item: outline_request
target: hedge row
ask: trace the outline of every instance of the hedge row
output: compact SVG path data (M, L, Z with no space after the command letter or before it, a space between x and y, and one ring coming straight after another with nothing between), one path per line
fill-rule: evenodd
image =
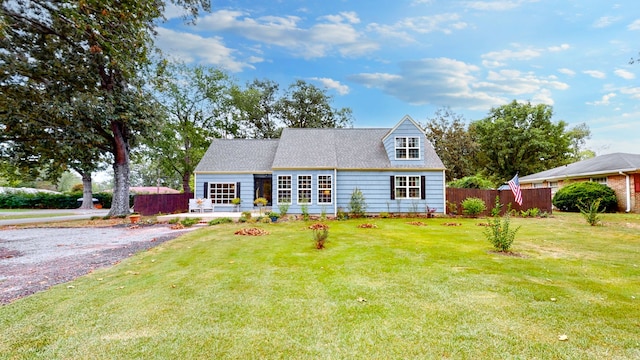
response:
M7 209L14 209L18 208L25 209L72 209L79 208L82 202L77 200L83 196L82 192L78 192L63 194L39 193L34 194L19 192L7 193L0 194L0 208ZM93 196L103 208L110 208L112 200L112 193L94 193ZM130 196L130 206L133 206L133 196Z

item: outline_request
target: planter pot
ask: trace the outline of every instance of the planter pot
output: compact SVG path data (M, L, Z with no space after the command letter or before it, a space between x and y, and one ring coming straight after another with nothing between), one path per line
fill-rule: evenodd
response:
M129 218L131 223L135 223L139 222L141 216L136 214L137 215L130 215Z
M270 218L272 222L276 222L278 219L278 217L270 217Z

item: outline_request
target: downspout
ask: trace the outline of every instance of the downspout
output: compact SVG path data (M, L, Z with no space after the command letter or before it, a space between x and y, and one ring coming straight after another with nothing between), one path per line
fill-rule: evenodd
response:
M620 176L621 175L625 175L626 179L626 208L625 212L628 213L631 211L631 199L630 180L630 175L626 174L621 171L619 171Z
M334 186L334 190L332 191L334 199L333 198L334 206L334 217L337 217L337 207L338 209L337 202L337 187L338 189L337 182L337 170L338 169L334 168L334 182L333 180Z
M446 170L442 170L443 176L442 181L443 179L443 214L446 215L447 213L447 209L446 190Z

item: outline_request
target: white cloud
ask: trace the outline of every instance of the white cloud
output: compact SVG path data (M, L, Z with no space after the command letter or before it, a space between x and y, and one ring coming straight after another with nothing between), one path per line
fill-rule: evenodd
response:
M576 72L570 69L566 68L560 68L562 69L558 69L558 73L559 72L562 74L567 75L572 77L575 76Z
M614 93L609 93L607 94L602 96L601 100L596 101L592 102L587 102L588 105L601 106L610 104L610 100L616 96L616 94Z
M621 19L620 17L604 16L598 19L594 22L593 27L598 28L602 28L607 27L620 20Z
M367 30L377 33L386 37L398 38L410 42L416 41L411 34L425 34L435 32L440 32L446 34L450 34L456 30L461 30L469 26L464 22L460 20L460 15L453 13L445 13L429 16L411 17L405 18L392 25L385 25L376 23L372 23L367 26Z
M508 50L497 51L491 52L481 55L482 58L501 62L511 60L529 60L541 56L541 52L539 50L531 49L525 49L517 51L514 51L506 49Z
M474 10L489 11L504 11L513 9L517 8L526 3L537 2L537 0L498 0L494 1L468 1L463 4L469 8Z
M161 27L156 29L158 34L156 44L165 52L170 53L174 56L187 63L194 62L215 65L229 71L236 72L242 71L245 68L254 68L249 64L262 61L262 58L252 57L246 62L239 61L234 56L234 51L224 45L220 38L216 37L212 38L205 38L195 34L179 32Z
M587 70L582 72L594 78L601 79L602 79L606 78L606 74L604 72L595 70Z
M564 51L570 49L570 45L568 44L562 44L558 46L553 46L548 48L547 50L551 52L555 52Z
M614 74L622 78L627 80L631 80L635 78L635 74L629 71L622 69L618 69L614 71Z
M248 14L239 11L222 10L211 13L200 21L200 27L209 30L232 33L250 40L287 49L297 56L309 59L323 57L337 52L343 56L358 56L378 50L379 45L368 39L353 26L360 21L356 13L352 12L343 12L318 18L318 22L310 27L306 28L300 26L301 18L294 16L269 16L253 18Z
M630 30L640 30L640 19L638 19L636 20L627 26L627 29Z
M626 95L629 95L631 98L636 99L640 99L640 87L626 87L628 88L624 88L620 89L620 92Z
M325 88L334 90L339 93L338 94L343 95L347 95L350 91L349 87L346 85L341 84L339 81L333 79L327 78L323 78L313 77L309 79L312 80L320 82Z

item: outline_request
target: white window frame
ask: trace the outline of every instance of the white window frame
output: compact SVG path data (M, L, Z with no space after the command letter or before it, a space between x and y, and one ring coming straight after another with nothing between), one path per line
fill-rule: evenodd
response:
M302 204L307 205L311 205L312 203L313 190L312 175L302 174L297 176L297 204L300 205ZM299 196L301 195L301 191L308 192L309 196L308 198ZM301 183L301 178L305 178L308 179L308 184ZM302 202L302 199L308 199L308 202ZM304 187L301 186L304 185Z
M394 185L395 199L421 199L422 190L421 177L420 175L396 175L394 181ZM398 190L400 189L404 190L406 196L398 196ZM417 185L411 186L410 183L410 178L415 178ZM410 196L411 189L417 189L417 194L414 196ZM401 185L401 178L403 183Z
M317 190L318 194L317 201L318 204L327 205L331 205L333 202L333 175L317 175ZM328 178L329 182L329 187L326 188L325 181L321 180L321 177ZM325 203L326 196L325 191L329 191L329 201Z
M237 192L237 187L235 182L214 182L208 184L209 188L208 191L208 195L211 200L212 204L217 205L232 205L231 199L238 197Z
M596 182L600 184L607 185L608 178L606 176L604 177L594 177L590 178L591 183L592 182Z
M394 144L395 160L421 160L420 147L420 137L414 136L400 136L394 138ZM403 150L405 155L404 157L398 157L398 150ZM411 157L412 151L413 150L417 153L417 157ZM414 142L414 144L410 145L411 142ZM398 142L401 141L401 143Z
M291 205L292 201L292 186L293 184L292 179L292 175L277 175L277 183L276 200L278 204L286 204ZM281 185L287 185L280 180L284 178L288 178L288 187L284 187ZM285 193L288 192L289 196L287 197L281 197L281 193ZM290 202L284 202L280 199L285 199L288 198Z

